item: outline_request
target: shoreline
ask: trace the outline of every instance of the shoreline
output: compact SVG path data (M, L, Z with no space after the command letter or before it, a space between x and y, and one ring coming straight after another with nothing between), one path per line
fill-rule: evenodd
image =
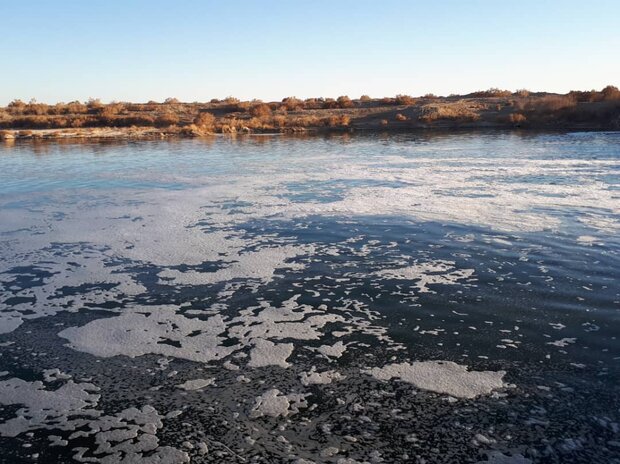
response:
M0 141L7 143L18 141L33 141L94 140L100 139L111 140L128 140L179 139L249 136L318 136L343 134L354 135L385 134L408 134L478 132L515 132L526 133L549 132L557 133L578 132L620 132L620 128L578 126L562 127L535 127L493 126L449 126L422 127L358 128L351 127L345 128L295 128L291 130L269 131L244 131L224 133L192 133L181 128L163 129L148 127L114 128L38 129L24 131L20 129L7 129L0 132Z

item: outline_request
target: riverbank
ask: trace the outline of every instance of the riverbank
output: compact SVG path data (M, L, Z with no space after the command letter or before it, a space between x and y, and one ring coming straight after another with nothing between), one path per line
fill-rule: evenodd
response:
M285 98L281 102L241 101L231 97L224 100L213 100L207 103L182 103L170 98L162 103L114 103L104 104L96 100L50 105L34 102L26 103L15 101L0 110L0 139L6 140L36 138L56 139L61 138L155 138L208 136L214 134L257 134L377 131L387 132L402 131L467 129L504 130L510 129L583 131L588 130L620 130L620 90L609 85L601 91L573 92L564 95L547 93L511 92L494 89L462 96L439 97L430 95L415 98L405 95L375 99L365 96L355 99L344 96L334 99L314 98L303 100L293 97Z

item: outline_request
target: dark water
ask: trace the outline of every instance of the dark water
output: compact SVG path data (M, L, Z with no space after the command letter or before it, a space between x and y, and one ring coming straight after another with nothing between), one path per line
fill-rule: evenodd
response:
M34 144L0 145L0 462L235 462L594 463L620 462L620 188L620 133L524 134L507 132L314 138L262 137L154 142Z

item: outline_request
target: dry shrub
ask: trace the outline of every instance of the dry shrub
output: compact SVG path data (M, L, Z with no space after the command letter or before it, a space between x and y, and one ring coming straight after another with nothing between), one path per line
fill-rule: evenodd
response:
M486 90L481 91L477 91L470 94L467 96L478 98L501 97L507 97L513 94L508 90L504 90L497 88L491 88Z
M303 109L304 105L303 101L293 96L292 97L288 97L283 99L282 102L284 108L288 111L295 111L301 109Z
M63 114L86 114L88 111L88 106L78 101L74 101L69 103L64 106L65 110L64 109Z
M394 98L388 97L383 97L380 101L382 104L387 105L392 105L396 104L396 100Z
M409 119L406 116L400 113L397 113L395 117L396 121L406 121Z
M411 105L415 104L415 99L409 95L403 95L399 94L398 96L397 94L394 100L397 105Z
M577 103L574 97L569 95L548 95L543 97L530 99L524 104L524 109L528 111L545 112L553 112L564 109L574 107Z
M513 95L519 97L529 97L531 92L529 90L525 89L519 89L515 91Z
M282 128L286 127L287 119L285 116L281 115L277 115L272 118L273 125L277 128Z
M338 107L341 108L350 108L354 106L353 102L349 97L345 95L346 96L339 96L337 99Z
M309 98L305 100L304 101L304 108L307 109L319 109L323 108L323 105L325 100L322 98L316 98L312 97L314 98Z
M326 98L323 103L322 108L325 109L334 109L339 108L339 104L338 103L335 99L331 98Z
M585 91L572 91L568 93L568 96L572 98L578 102L590 102L611 101L620 100L620 91L616 86L608 85L599 92L595 90Z
M215 124L216 119L214 115L208 112L201 112L196 117L193 122L198 127L202 129L208 130L212 130Z
M0 140L6 140L14 138L14 135L12 131L0 130Z
M362 102L368 102L372 101L371 97L365 94L361 96L360 96L359 100Z
M33 101L24 107L23 114L32 115L47 115L49 110L49 105L42 103L37 103Z
M322 120L320 117L313 115L307 116L301 116L291 119L289 125L293 127L316 127L322 125Z
M422 107L422 112L419 119L424 122L432 122L438 120L447 120L465 122L471 122L479 119L480 115L473 110L465 103L461 101L456 101L458 102L441 104L428 104Z
M380 123L383 126L387 126L388 124L389 123L387 119L382 119L381 118Z
M617 87L610 85L601 90L602 98L605 101L611 101L620 100L620 91Z
M434 100L440 98L435 95L436 94L430 93L428 93L423 96L424 99L429 99Z
M92 98L90 98L87 103L86 105L89 111L95 112L104 106L100 99Z
M252 117L259 118L269 118L272 114L272 110L270 106L264 103L260 103L253 106L249 108L249 113Z

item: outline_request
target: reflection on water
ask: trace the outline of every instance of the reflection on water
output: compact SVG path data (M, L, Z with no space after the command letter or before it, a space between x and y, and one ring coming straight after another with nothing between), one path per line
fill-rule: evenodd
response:
M315 137L268 136L159 141L18 143L0 145L0 449L9 462L134 461L139 462L549 462L620 462L619 363L620 133L471 133L465 132Z

